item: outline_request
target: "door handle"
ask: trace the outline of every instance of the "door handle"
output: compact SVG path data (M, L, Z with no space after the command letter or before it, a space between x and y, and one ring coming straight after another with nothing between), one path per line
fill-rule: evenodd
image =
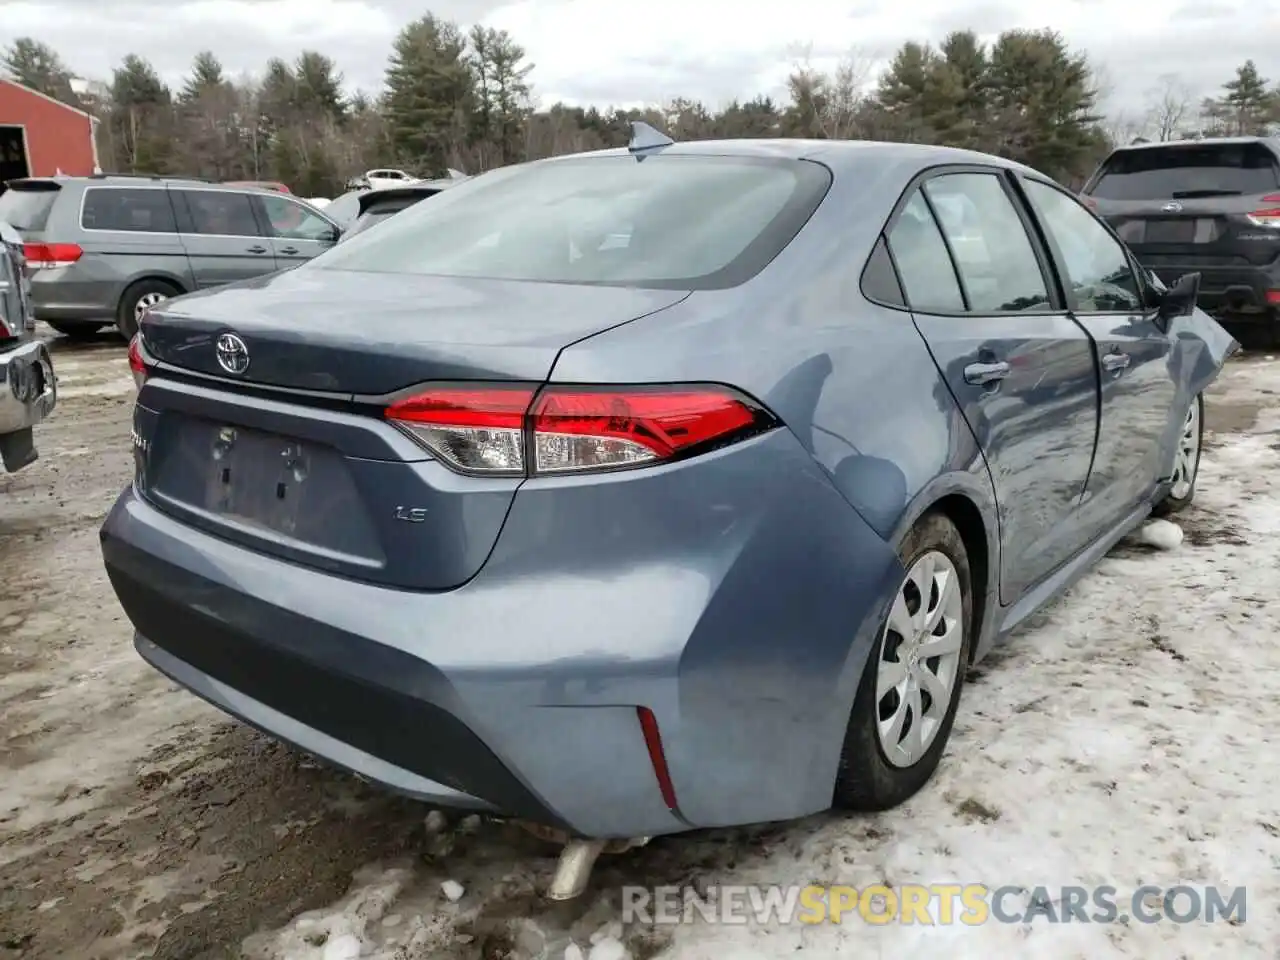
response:
M1126 368L1130 362L1130 356L1125 353L1116 351L1106 354L1102 359L1102 365L1105 370L1109 372L1119 372Z
M291 246L281 248L280 252L287 255L294 255L299 252L298 248Z
M247 252L255 254L263 254L267 252L267 250L264 246L258 245L247 248Z
M974 363L965 367L963 373L965 382L972 385L985 385L1005 379L1010 373L1011 369L1009 363L1003 361Z

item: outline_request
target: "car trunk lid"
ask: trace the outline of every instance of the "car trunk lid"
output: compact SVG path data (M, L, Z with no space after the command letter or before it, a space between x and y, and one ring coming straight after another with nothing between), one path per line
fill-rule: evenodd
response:
M427 382L465 380L543 382L564 345L677 302L686 292L400 276L391 284L375 276L326 271L323 287L299 270L240 287L186 297L143 319L141 333L152 368L139 393L133 435L139 492L162 510L185 522L260 552L358 579L406 589L441 590L457 587L476 574L492 549L522 477L465 477L452 471L380 415L387 395ZM231 331L242 340L249 362L242 375L230 374L219 364L217 338Z
M142 331L148 352L161 362L234 381L346 395L382 395L428 380L544 380L561 348L586 337L669 306L687 296L686 291L418 276L385 277L364 273L299 269L181 298L143 320ZM243 374L232 374L218 360L217 339L231 332L243 343L249 360Z

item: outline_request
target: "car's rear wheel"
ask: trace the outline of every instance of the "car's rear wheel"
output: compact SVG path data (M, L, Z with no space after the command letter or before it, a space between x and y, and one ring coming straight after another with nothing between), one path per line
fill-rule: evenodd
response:
M145 279L132 284L122 296L117 312L116 325L122 335L127 339L131 339L137 332L140 319L146 310L172 297L177 296L180 292L172 283L157 279Z
M1184 510L1194 499L1200 463L1203 437L1203 394L1193 398L1183 419L1182 427L1178 436L1173 477L1168 494L1153 508L1153 515L1165 516Z
M945 515L932 512L921 519L904 540L898 552L908 573L896 591L890 612L868 659L854 702L834 792L834 805L848 809L872 811L893 808L919 791L933 775L950 736L968 662L972 616L972 590L967 552L957 529Z

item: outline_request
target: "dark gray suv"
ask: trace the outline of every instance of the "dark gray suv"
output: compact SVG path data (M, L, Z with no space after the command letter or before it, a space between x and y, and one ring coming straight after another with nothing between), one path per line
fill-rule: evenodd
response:
M33 178L10 181L0 200L0 217L21 233L32 275L32 296L36 317L69 336L91 334L112 321L127 338L136 332L138 319L147 308L176 295L275 272L307 261L334 243L340 234L339 226L315 208L287 195L261 189L227 186L186 179L107 175L79 178Z

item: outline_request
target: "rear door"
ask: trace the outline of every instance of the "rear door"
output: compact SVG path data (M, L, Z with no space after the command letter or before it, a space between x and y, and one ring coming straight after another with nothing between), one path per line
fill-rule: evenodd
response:
M1280 166L1274 153L1260 142L1240 141L1208 142L1137 147L1112 153L1084 190L1098 214L1104 217L1139 260L1170 285L1186 272L1202 273L1201 300L1203 306L1265 306L1265 292L1257 291L1257 269L1273 264L1280 253L1280 230L1267 226L1265 220L1280 220Z
M1081 507L1084 522L1097 528L1112 526L1152 493L1163 467L1161 457L1163 439L1172 417L1180 413L1175 370L1171 367L1171 338L1155 323L1155 314L1144 307L1142 288L1124 248L1108 230L1073 197L1054 184L1024 177L1021 184L1043 229L1062 277L1071 313L1094 338L1100 370L1101 412L1097 452Z
M1003 548L1000 560L1002 602L1009 604L1067 560L1089 539L1076 522L1077 507L1086 483L1096 437L1097 379L1093 348L1087 333L1068 313L1049 278L1046 252L1027 230L1027 222L1004 171L981 167L955 169L930 176L911 196L887 238L917 326L986 457L998 500Z
M250 194L236 191L170 187L169 191L177 214L181 241L187 252L197 288L209 288L274 272L277 268L269 237L258 221Z
M284 269L296 266L309 260L333 245L341 232L336 225L313 209L283 195L253 195L253 201L259 221L266 224L277 268Z

